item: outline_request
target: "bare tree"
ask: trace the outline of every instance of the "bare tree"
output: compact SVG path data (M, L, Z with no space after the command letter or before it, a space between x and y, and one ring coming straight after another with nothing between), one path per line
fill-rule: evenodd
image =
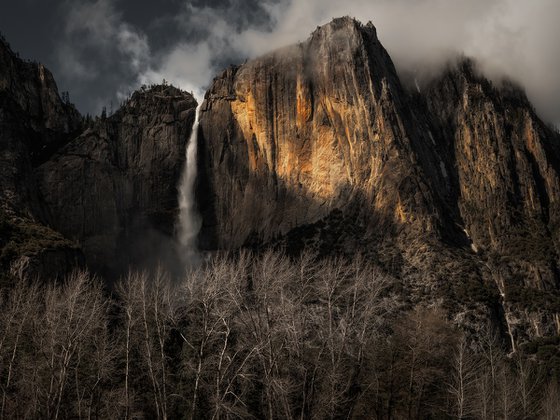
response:
M453 358L453 370L451 376L451 381L448 385L449 392L454 401L455 411L454 413L457 419L464 419L471 415L474 409L473 404L473 391L477 383L477 372L479 367L479 363L473 354L470 349L465 334L460 339Z
M24 411L35 416L54 418L65 417L72 415L82 416L100 403L100 382L108 377L109 347L106 343L107 337L106 321L107 300L102 295L100 283L83 272L75 272L66 279L63 285L50 285L37 289L34 285L28 291L39 290L38 297L30 300L32 307L26 345L26 352L21 354L21 367L18 384L20 395L27 395L27 407L19 407Z
M132 381L131 377L132 373L132 360L134 356L134 346L136 346L139 340L135 337L135 333L139 320L136 314L137 297L136 294L136 284L139 280L137 275L130 273L126 279L117 284L116 288L116 292L119 299L118 303L121 311L121 316L123 318L123 333L121 349L124 353L124 388L123 392L124 396L124 418L128 420L131 416L131 411L134 404L133 402L134 398L132 394Z
M175 284L161 272L133 273L116 285L114 299L102 290L101 283L84 272L75 272L63 282L40 285L25 280L23 265L13 273L20 279L10 287L0 288L0 388L2 395L0 418L174 418L178 417L223 419L236 418L436 418L443 417L497 419L542 417L551 420L558 412L558 384L552 381L541 399L542 381L535 363L520 353L506 358L499 336L490 328L484 329L472 343L459 333L443 311L433 307L413 306L392 295L392 280L360 255L352 259L319 259L307 253L294 260L271 250L257 255L246 252L216 256Z
M498 398L499 404L498 412L501 413L499 417L505 420L512 418L514 418L514 413L516 413L515 380L514 371L512 371L508 365L503 364L498 371L498 378L499 384L498 388L499 392Z
M125 411L126 416L130 416L131 400L131 354L139 354L141 358L140 362L147 374L147 378L150 384L151 401L157 418L166 419L168 415L168 383L169 379L168 362L165 343L174 320L174 297L172 287L168 277L159 268L151 277L147 272L130 274L125 282L118 286L117 291L124 310L125 337L124 341L125 365L124 379ZM136 334L132 333L137 330Z
M481 329L478 335L480 352L481 363L479 367L476 403L476 411L481 418L485 419L508 418L512 412L512 404L514 403L513 392L513 384L507 358L498 333L489 323Z
M12 272L16 275L17 281L2 305L2 310L0 314L0 326L2 333L0 340L0 373L2 380L1 386L2 390L2 400L0 418L13 417L17 413L14 406L16 402L10 397L13 383L21 374L22 345L26 338L26 332L30 327L38 299L38 286L34 284L29 284L23 270L15 268Z
M537 393L541 390L542 379L538 371L538 368L535 363L518 353L515 357L516 379L515 383L516 387L516 395L519 402L520 419L526 419L531 418L538 409L539 399Z

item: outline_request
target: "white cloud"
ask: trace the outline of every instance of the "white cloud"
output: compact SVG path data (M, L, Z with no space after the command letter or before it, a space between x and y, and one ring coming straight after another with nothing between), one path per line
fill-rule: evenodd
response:
M148 45L146 36L140 34L136 32L130 27L122 22L113 36L115 36L117 40L117 44L119 51L130 59L130 65L133 70L140 71L146 66L149 60L150 56L149 46Z
M161 83L164 79L171 82L176 86L186 91L192 92L199 101L204 97L204 87L208 82L211 75L211 61L213 57L213 52L207 42L201 42L196 44L181 44L176 46L170 53L166 55L161 63L155 69L151 68L139 76L142 84Z

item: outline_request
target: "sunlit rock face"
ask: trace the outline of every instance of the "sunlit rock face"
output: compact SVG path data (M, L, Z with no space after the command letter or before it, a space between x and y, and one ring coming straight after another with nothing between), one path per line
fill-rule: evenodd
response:
M129 101L112 116L99 120L59 151L36 171L43 200L48 211L48 223L66 236L80 242L90 267L109 274L126 272L129 266L164 265L172 252L175 221L178 209L177 188L185 156L185 150L195 116L196 101L191 95L170 86L156 86L149 90L136 92Z
M200 244L211 249L232 249L244 245L276 244L292 251L314 244L320 253L342 254L365 253L404 280L406 295L414 301L446 301L463 321L488 317L499 320L513 342L524 338L560 332L558 286L560 137L539 120L523 92L509 82L496 87L477 72L473 63L464 59L415 89L404 88L372 25L362 25L351 18L341 18L317 29L307 41L269 54L223 72L207 92L201 115L199 203L204 220Z
M220 248L235 248L251 237L266 241L299 225L316 221L336 209L347 210L358 205L360 211L385 222L413 225L423 231L436 231L441 223L437 208L420 166L415 163L425 151L425 137L418 134L403 91L391 60L377 38L375 27L370 24L363 26L351 18L339 18L316 30L306 42L277 51L236 68L230 68L215 80L207 95L201 118L201 140L206 153L204 163L209 179L209 189L215 197L206 210L205 227Z

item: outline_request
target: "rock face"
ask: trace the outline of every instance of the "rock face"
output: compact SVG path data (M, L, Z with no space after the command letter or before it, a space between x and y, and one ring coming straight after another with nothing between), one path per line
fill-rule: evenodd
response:
M466 60L430 84L423 99L426 120L430 120L435 140L435 149L443 159L441 164L448 175L446 198L457 210L457 223L465 230L477 255L490 271L489 276L499 293L507 326L511 336L523 338L560 333L560 301L559 297L560 281L559 261L560 239L560 135L550 129L539 119L522 91L508 82L498 89L477 73L472 62Z
M47 275L62 274L82 259L78 247L51 229L41 224L44 209L37 194L37 187L32 169L50 156L55 149L66 142L81 128L82 118L72 105L61 100L55 83L51 73L40 64L21 61L4 41L0 40L0 241L0 267L4 273L9 265L19 259L25 260L29 272L35 274L41 272Z
M377 221L400 225L411 224L423 231L435 231L441 226L441 219L421 167L415 163L426 149L424 137L416 134L399 80L392 62L377 38L375 28L370 24L364 27L349 18L341 18L315 31L307 42L280 50L236 68L231 68L216 80L207 94L201 120L201 142L206 151L206 169L213 194L213 209L206 209L207 231L216 238L218 247L237 248L251 236L266 241L299 225L318 220L336 209L346 210L358 203L362 213L376 216Z
M538 286L546 289L559 287L556 276L559 246L560 197L559 168L560 137L539 120L522 91L510 84L497 89L475 71L472 62L465 61L429 86L425 96L427 114L431 119L434 129L437 149L444 158L443 164L448 175L447 198L453 201L459 210L460 221L478 252L491 251L525 261L547 261L550 265L537 275Z
M79 131L82 123L82 118L73 106L62 101L51 73L40 64L22 61L15 55L4 41L0 41L0 115L2 151L1 159L2 195L4 205L10 205L20 213L24 208L26 212L33 211L27 206L34 201L28 190L30 172L29 168L46 159L53 150L68 139L71 135Z
M306 42L288 47L230 69L217 77L206 95L202 109L199 140L201 148L199 198L204 220L201 244L206 247L230 249L249 244L281 243L290 250L314 242L321 249L367 253L401 278L410 298L465 302L462 296L483 306L481 310L507 328L514 346L516 339L560 332L558 295L559 279L559 136L539 120L522 91L510 84L497 88L477 73L467 59L429 83L420 94L405 90L388 55L379 42L373 24L363 25L350 18L339 18L316 30Z
M172 258L174 225L177 208L177 185L185 158L185 150L195 115L196 102L192 96L170 86L156 86L149 90L136 92L128 102L112 116L98 120L88 129L61 149L49 160L36 169L42 199L48 211L47 222L66 236L80 242L90 267L109 275L126 271L129 265L142 266L146 264L154 266L161 260Z
M75 133L80 130L82 123L82 118L73 105L62 100L58 92L57 86L51 73L41 63L29 62L19 59L16 55L4 41L0 41L0 91L4 97L9 97L12 102L12 111L18 111L32 130L40 134L36 139L29 139L28 145L31 150L33 161L37 162L48 158L50 152L66 140L66 135Z

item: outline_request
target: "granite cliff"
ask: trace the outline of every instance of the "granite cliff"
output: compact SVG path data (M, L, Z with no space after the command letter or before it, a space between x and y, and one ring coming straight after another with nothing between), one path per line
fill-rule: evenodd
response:
M211 200L215 223L206 226L215 236L219 247L235 248L245 243L250 236L264 242L299 225L319 220L335 210L354 211L368 218L368 226L375 230L372 220L390 225L413 226L422 232L435 232L441 229L443 221L434 194L428 186L422 166L416 163L420 158L432 163L426 136L417 131L416 122L407 105L406 97L391 60L377 38L375 28L370 24L364 27L349 18L343 18L317 29L307 42L280 50L227 71L215 81L207 94L201 120L201 141L207 150L205 166L215 199Z
M199 194L204 221L201 246L212 248L279 246L294 254L307 247L326 254L365 253L399 278L408 301L439 302L452 308L465 326L472 317L499 320L510 336L513 347L518 339L560 333L558 252L559 172L559 136L538 118L522 90L508 81L496 87L477 72L475 64L464 58L415 91L404 87L372 24L363 25L350 18L339 18L317 29L307 41L230 68L216 78L207 93L202 109L199 140L202 152Z
M19 260L25 263L32 272L53 276L63 273L83 258L78 246L57 232L42 223L44 209L37 193L37 184L33 172L34 168L49 157L57 147L66 142L82 128L82 118L72 105L61 100L52 74L41 64L21 61L4 40L0 40L0 245L1 251L0 262L3 274L14 261Z

